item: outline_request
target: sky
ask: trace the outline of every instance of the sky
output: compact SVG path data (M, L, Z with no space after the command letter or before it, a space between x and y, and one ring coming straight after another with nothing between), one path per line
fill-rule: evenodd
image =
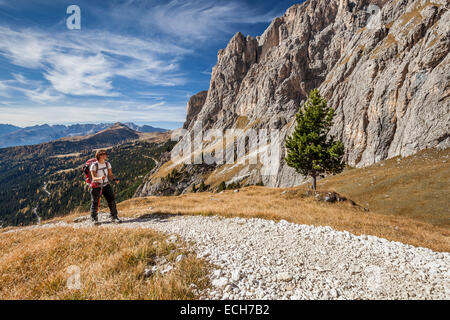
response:
M212 67L217 63L217 51L224 48L236 32L254 36L261 35L275 17L283 15L287 8L303 1L275 0L268 1L242 0L171 0L167 1L139 0L78 1L52 0L0 0L0 123L10 123L21 127L39 124L58 124L120 122L156 125L169 129L179 128L185 120L187 102L192 95L209 88ZM73 11L66 12L70 5L77 5L80 9L80 29L68 29L67 20L73 25Z

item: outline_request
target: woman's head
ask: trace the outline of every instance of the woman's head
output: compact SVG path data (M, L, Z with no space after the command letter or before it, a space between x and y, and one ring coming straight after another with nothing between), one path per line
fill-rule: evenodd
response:
M97 149L96 154L95 156L98 161L100 161L102 157L106 158L107 157L107 153L106 150L100 149L102 150L98 150Z

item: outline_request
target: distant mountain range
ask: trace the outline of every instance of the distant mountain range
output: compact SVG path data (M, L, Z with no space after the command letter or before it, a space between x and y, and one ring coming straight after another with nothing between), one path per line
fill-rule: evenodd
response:
M49 124L31 126L23 128L8 124L0 124L0 148L15 146L32 145L47 142L65 137L84 136L94 134L113 126L113 123L102 123L100 124L76 124L67 126L65 125L47 125ZM146 133L157 132L165 132L169 130L157 128L147 125L139 126L133 123L123 123L129 128L135 131Z
M145 133L136 131L121 123L116 123L105 129L95 133L82 136L68 136L33 145L28 145L0 148L0 163L7 159L13 159L14 161L35 159L35 158L52 156L83 152L91 152L96 149L120 145L131 141L144 140L154 142L158 140L166 140L170 131L164 132L159 132Z

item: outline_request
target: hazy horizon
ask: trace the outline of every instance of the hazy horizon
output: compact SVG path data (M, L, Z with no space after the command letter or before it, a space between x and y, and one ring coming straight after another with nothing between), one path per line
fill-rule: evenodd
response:
M148 122L124 121L116 121L112 122L106 121L95 121L91 122L85 121L87 122L75 122L53 123L37 123L32 125L24 126L19 125L12 123L7 122L0 123L0 125L11 125L17 127L22 128L46 125L53 126L62 125L69 126L73 125L94 124L98 124L96 125L102 124L119 122L122 123L133 123L136 125L141 126L146 125L158 128L170 130L177 129L182 127L184 122L159 121L155 122L152 121Z

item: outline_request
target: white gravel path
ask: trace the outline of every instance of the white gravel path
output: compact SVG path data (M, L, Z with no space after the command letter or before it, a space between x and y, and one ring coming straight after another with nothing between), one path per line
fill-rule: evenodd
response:
M104 224L103 227L116 226L127 228L147 228L178 235L185 241L193 242L198 256L206 259L218 268L210 275L214 287L203 293L203 298L214 299L450 299L450 253L440 253L424 248L420 248L371 236L356 236L348 232L341 232L328 227L316 227L291 223L284 221L277 223L271 220L196 216L164 216L150 215L144 219L127 219L120 225ZM91 225L87 222L69 225L80 227ZM54 225L67 225L62 222Z

